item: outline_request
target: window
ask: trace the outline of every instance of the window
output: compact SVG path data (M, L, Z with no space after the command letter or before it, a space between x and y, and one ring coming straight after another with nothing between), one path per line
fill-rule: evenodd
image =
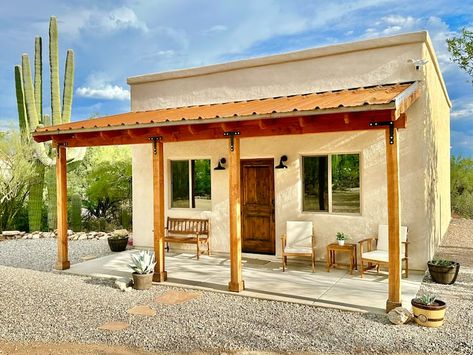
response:
M193 208L211 210L211 189L210 160L177 160L171 162L171 208Z
M336 213L360 213L360 163L359 154L339 154L335 155L317 156L302 157L303 173L303 211L322 211Z

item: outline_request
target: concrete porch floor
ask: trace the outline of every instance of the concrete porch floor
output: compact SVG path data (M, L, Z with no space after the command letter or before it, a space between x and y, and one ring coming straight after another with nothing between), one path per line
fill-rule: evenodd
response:
M165 261L168 278L166 285L203 289L265 299L284 301L363 312L384 312L387 298L388 282L387 272L381 271L378 276L375 271L368 272L362 280L356 270L352 276L346 269L332 269L328 273L324 264L318 262L315 273L311 272L309 262L289 259L287 272L282 272L281 262L279 258L272 256L249 254L244 254L242 259L245 290L238 294L228 291L227 286L230 279L230 262L227 254L217 254L210 256L202 255L198 261L194 253L188 252L168 252ZM132 276L128 266L131 253L138 253L137 249L127 251L89 260L73 265L64 272L72 274L129 280ZM402 299L404 307L410 309L410 301L419 289L424 273L409 271L409 279L402 279Z

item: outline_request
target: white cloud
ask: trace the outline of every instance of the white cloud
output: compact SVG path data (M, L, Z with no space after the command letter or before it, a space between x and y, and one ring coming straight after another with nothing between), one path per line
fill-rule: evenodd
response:
M105 84L99 87L81 87L77 88L76 93L79 96L87 98L103 99L112 100L130 100L130 94L128 90L116 85Z
M203 31L204 34L212 34L224 32L228 30L227 26L221 25L215 25Z
M108 11L96 9L76 9L61 15L58 19L60 26L60 32L69 35L75 36L79 35L81 31L92 31L97 34L104 33L108 33L128 29L138 29L147 32L148 28L145 22L139 19L136 14L132 9L125 7L120 7Z
M473 102L462 103L458 104L456 103L458 102L454 101L452 110L451 115L451 119L456 119L473 118Z

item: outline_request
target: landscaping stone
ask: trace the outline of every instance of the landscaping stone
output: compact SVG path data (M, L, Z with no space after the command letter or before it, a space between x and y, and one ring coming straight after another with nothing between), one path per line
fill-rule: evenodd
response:
M98 327L97 329L102 330L117 331L125 329L129 327L129 324L124 322L114 321L113 321L103 324L103 325Z
M4 237L13 236L17 236L15 235L20 234L20 231L3 231L2 234Z
M202 295L200 293L192 292L174 291L170 291L156 298L156 303L171 305L179 304L184 303L196 298L198 298Z
M127 310L127 313L135 315L139 315L146 316L154 317L156 314L156 310L149 307L150 306L144 305L139 305Z
M388 318L393 324L398 325L407 323L408 321L412 319L412 314L406 309L402 307L398 307L393 309L388 313Z

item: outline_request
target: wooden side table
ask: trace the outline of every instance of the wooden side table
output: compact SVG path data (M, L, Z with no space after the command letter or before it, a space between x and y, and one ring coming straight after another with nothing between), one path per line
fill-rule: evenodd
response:
M353 274L353 270L357 268L357 245L350 243L346 243L342 246L337 243L339 242L335 242L328 245L327 246L326 262L327 272L329 272L331 267L345 266L349 268L351 274ZM336 251L344 253L350 253L350 263L346 264L336 263Z

